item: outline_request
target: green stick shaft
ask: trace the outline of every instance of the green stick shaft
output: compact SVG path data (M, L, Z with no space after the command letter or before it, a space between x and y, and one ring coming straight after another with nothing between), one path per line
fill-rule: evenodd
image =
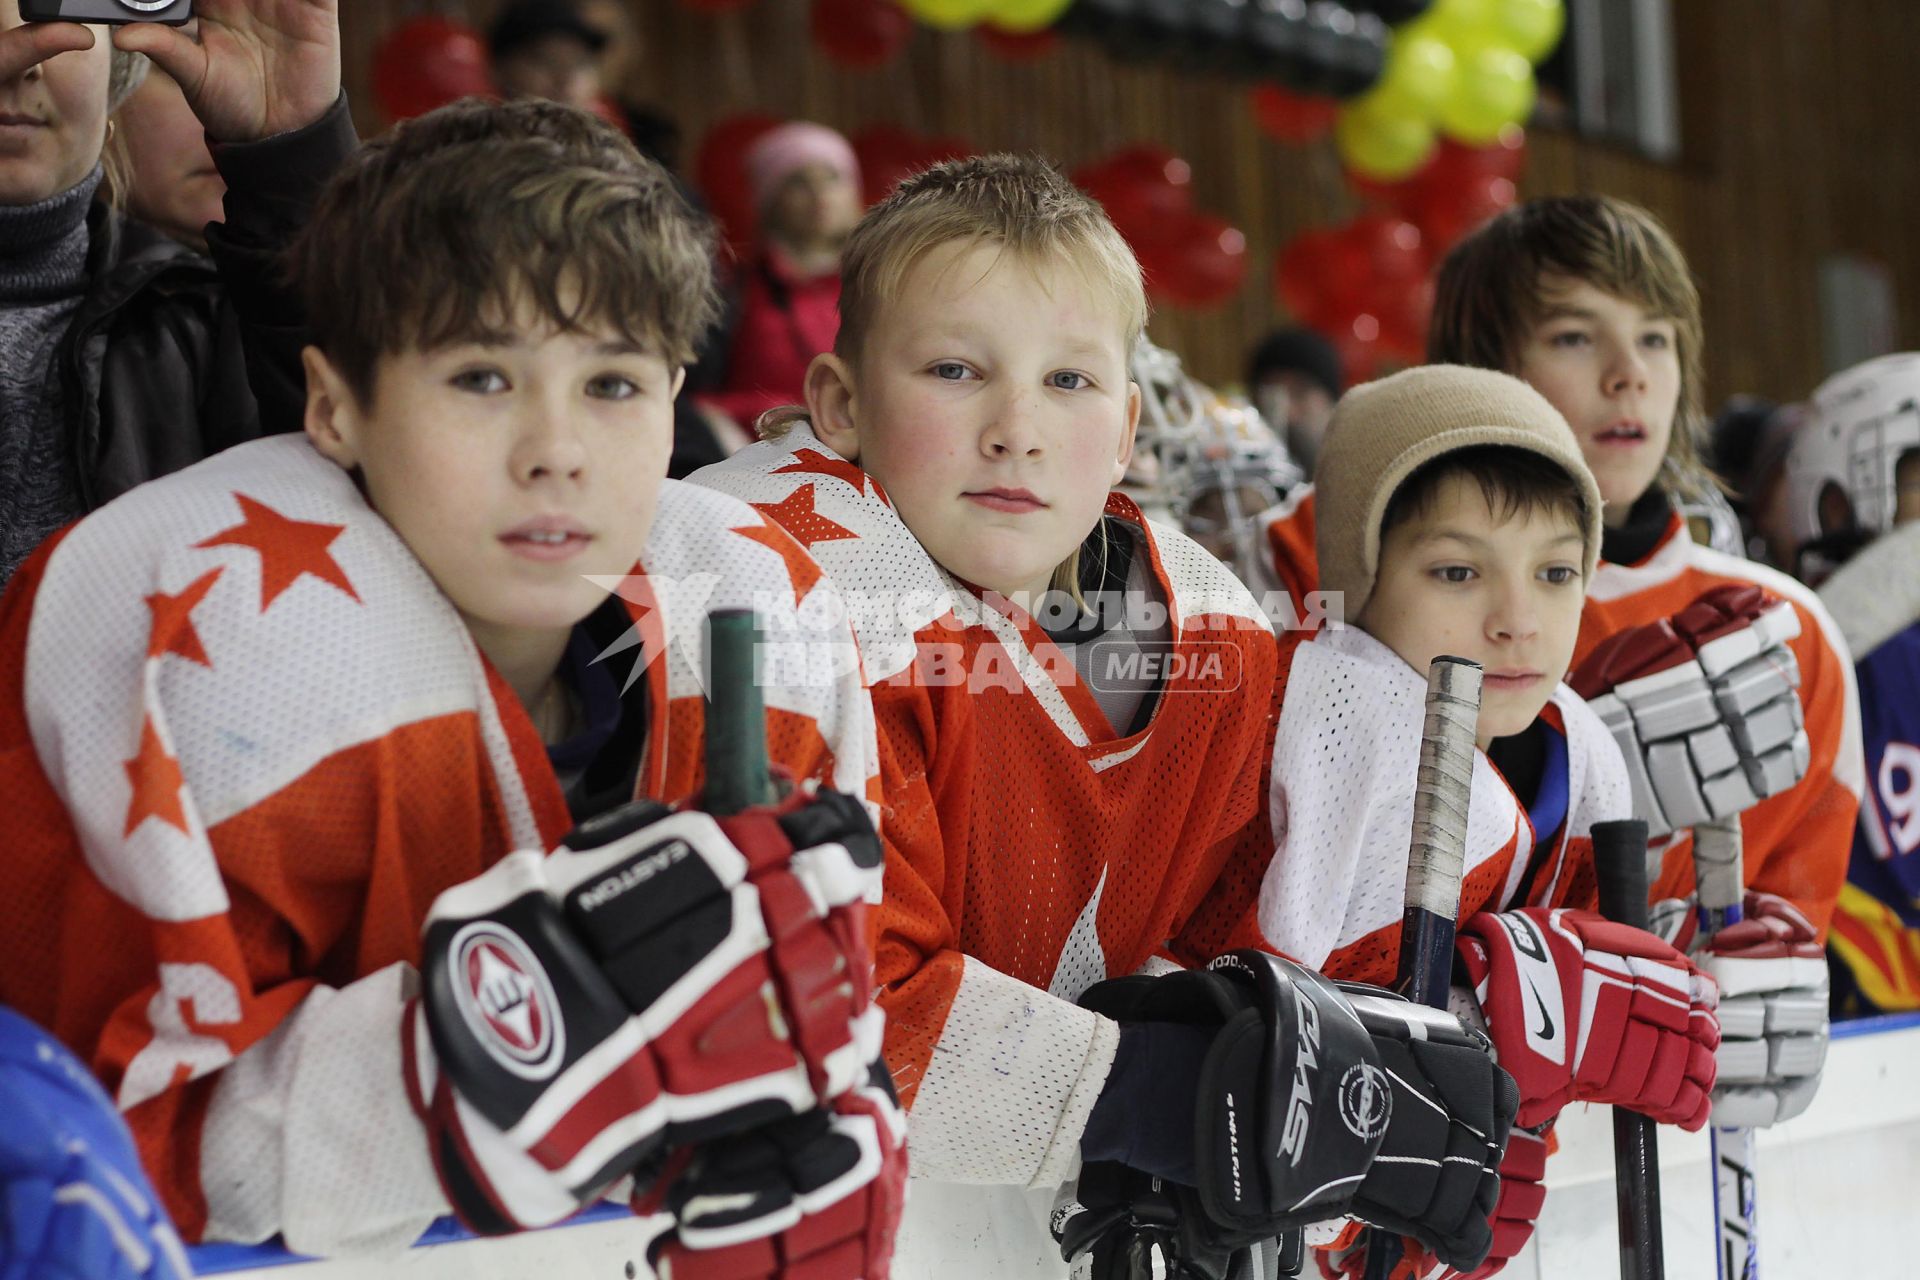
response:
M775 792L768 762L764 711L757 667L759 632L757 617L750 609L717 610L709 616L705 742L705 785L699 806L708 813L723 816L775 801Z

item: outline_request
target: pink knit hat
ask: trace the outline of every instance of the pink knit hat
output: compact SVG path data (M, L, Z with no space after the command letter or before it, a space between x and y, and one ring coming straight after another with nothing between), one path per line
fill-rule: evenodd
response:
M781 125L769 131L753 144L746 155L746 168L756 209L763 208L789 177L809 164L824 164L838 171L857 187L860 180L859 163L851 145L841 134L826 126L804 121L796 121Z

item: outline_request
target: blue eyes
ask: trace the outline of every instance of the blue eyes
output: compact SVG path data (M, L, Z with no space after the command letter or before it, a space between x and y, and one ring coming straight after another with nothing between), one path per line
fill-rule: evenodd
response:
M1083 373L1071 370L1058 370L1046 375L1045 384L1051 388L1066 391L1077 391L1093 386L1092 380ZM942 361L930 366L929 371L934 377L942 381L957 382L972 379L978 376L969 366L957 361Z

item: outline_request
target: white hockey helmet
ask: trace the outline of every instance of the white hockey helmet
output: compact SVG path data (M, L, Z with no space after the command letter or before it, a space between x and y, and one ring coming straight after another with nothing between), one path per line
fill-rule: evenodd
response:
M1897 502L1896 474L1901 457L1920 448L1920 353L1901 353L1873 359L1827 378L1812 394L1812 414L1792 442L1785 465L1788 504L1794 537L1800 545L1847 536L1871 537L1894 527Z

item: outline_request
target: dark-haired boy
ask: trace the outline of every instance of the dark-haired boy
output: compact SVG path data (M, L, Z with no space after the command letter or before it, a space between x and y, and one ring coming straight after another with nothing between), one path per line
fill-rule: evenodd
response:
M671 1147L805 1112L780 1132L830 1183L768 1171L748 1221L679 1223L804 1275L802 1250L769 1228L822 1208L838 1215L810 1237L881 1275L902 1167L899 1115L872 1070L879 1052L859 903L878 892L878 851L860 802L876 769L871 712L832 589L799 546L744 503L663 480L681 368L715 309L707 233L662 171L593 117L548 103L465 103L403 125L350 160L324 194L291 264L313 322L304 435L247 444L112 503L35 553L0 604L0 762L18 833L0 882L22 913L0 946L0 997L45 1022L98 1071L126 1115L166 1202L190 1239L284 1240L316 1254L402 1246L448 1207L489 1232L554 1222ZM627 802L686 800L702 782L702 628L714 608L759 609L772 653L763 682L770 756L799 782L821 785L754 832Z
M1661 940L1593 917L1592 824L1631 815L1626 769L1606 726L1564 683L1600 541L1601 496L1564 420L1536 391L1503 373L1431 365L1354 389L1338 407L1317 467L1318 555L1323 589L1341 592L1348 626L1325 630L1291 650L1270 778L1277 849L1259 893L1260 933L1272 947L1335 978L1384 983L1395 976L1428 663L1444 653L1480 662L1484 675L1459 913L1465 979L1457 1011L1483 1021L1521 1096L1516 1124L1539 1130L1570 1100L1607 1101L1696 1128L1705 1121L1717 1039L1712 985ZM1524 1243L1538 1209L1544 1142L1516 1128L1508 1147L1489 1269L1495 1270ZM1675 1068L1648 1073L1650 1057Z

